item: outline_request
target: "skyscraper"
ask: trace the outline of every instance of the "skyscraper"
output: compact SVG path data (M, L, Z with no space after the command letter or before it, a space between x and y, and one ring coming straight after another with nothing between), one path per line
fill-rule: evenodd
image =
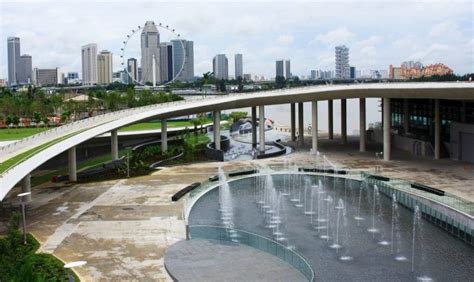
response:
M97 84L97 44L93 43L82 46L82 85L92 85Z
M292 74L291 76L290 60L286 60L285 63L285 78L287 79L291 78Z
M228 60L225 54L217 54L213 59L213 67L214 77L217 79L228 79Z
M243 78L243 58L242 54L235 54L234 62L235 64L235 79L242 78Z
M18 84L28 84L32 83L32 57L29 55L25 54L20 56L17 67L17 80Z
M161 75L160 80L162 82L167 82L172 80L174 76L173 73L173 47L171 43L169 42L162 42L164 43L160 43L160 71Z
M335 78L338 79L350 79L350 75L349 56L349 48L348 48L344 45L340 46L336 46L335 49Z
M276 77L283 77L285 76L284 71L284 61L282 60L277 60L276 63Z
M190 41L182 39L178 39L174 40L170 40L173 47L172 53L173 55L173 77L176 77L177 80L188 81L192 80L194 77L194 54L193 41ZM182 71L178 77L179 70L183 67ZM183 46L184 44L185 57L183 53ZM184 68L183 65L183 60L185 60Z
M152 83L154 79L158 83L160 80L160 35L156 26L153 21L147 21L142 31L141 36L141 57L142 79L141 83L145 84L146 82ZM155 73L155 78L153 78L153 73Z
M97 57L97 77L98 75L97 83L103 85L109 84L112 83L113 65L113 60L112 53L106 50L104 50L100 52L100 53Z
M356 77L356 68L352 66L350 68L350 77L351 79L355 79Z
M20 57L20 38L16 37L10 37L7 39L8 51L8 81L10 86L16 85L18 84L17 73L18 72L17 68L19 63Z
M127 61L127 70L129 74L128 80L127 83L130 84L134 84L134 81L138 81L138 77L137 60L134 58L129 58Z

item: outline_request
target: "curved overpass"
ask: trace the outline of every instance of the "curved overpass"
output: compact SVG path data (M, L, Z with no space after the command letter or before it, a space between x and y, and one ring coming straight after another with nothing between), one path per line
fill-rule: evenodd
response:
M386 83L316 86L270 91L220 96L215 96L191 100L161 104L126 110L105 115L98 116L66 126L56 134L52 134L59 129L53 129L34 137L10 145L0 149L0 162L7 162L12 158L17 157L42 144L51 144L45 148L24 157L1 172L0 177L0 201L21 180L35 169L48 160L71 148L88 140L102 134L142 120L157 118L163 119L198 113L257 106L339 99L364 98L399 98L452 99L474 100L474 83L446 83Z

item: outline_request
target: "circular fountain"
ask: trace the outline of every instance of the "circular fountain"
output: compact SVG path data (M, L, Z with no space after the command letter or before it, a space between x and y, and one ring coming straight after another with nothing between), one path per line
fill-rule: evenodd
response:
M221 170L220 184L210 188L197 199L190 210L188 221L191 236L202 237L202 229L207 227L224 228L228 230L223 236L229 236L228 240L234 242L253 241L239 236L240 229L266 238L271 242L277 242L289 251L294 251L301 255L315 271L315 279L324 281L361 280L400 280L407 281L454 280L467 281L474 276L473 248L423 219L418 208L413 211L401 206L394 195L387 194L376 186L360 180L313 173L302 173L292 169L276 172L261 167L260 174L241 177L227 182ZM199 230L199 234L193 234L193 230Z

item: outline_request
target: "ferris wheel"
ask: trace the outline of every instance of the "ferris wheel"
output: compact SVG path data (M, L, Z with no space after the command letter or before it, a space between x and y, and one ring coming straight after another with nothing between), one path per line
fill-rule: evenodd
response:
M122 43L121 53L120 57L122 61L121 65L127 74L127 79L137 85L144 86L146 82L138 80L138 75L132 75L128 65L128 61L129 57L127 54L128 44L133 42L135 40L140 40L140 35L144 28L145 27L140 25L136 28L131 30L131 32L126 35L126 39ZM186 64L187 59L187 55L185 46L180 34L176 32L176 30L168 25L160 23L159 22L157 26L153 21L152 24L159 29L164 30L170 33L175 40L179 42L182 50L182 63L175 75L173 67L171 71L173 75L172 79L165 81L158 80L159 85L154 83L153 87L154 86L163 86L169 84L173 82L179 78L183 72ZM152 74L142 73L142 78L147 76ZM155 65L156 61L155 57L153 55L153 66ZM152 77L155 78L155 74L153 73ZM173 53L173 59L175 58ZM155 67L152 68L154 71ZM173 48L173 52L175 51ZM174 61L173 64L174 67ZM138 70L138 64L137 67ZM143 72L143 66L142 69Z

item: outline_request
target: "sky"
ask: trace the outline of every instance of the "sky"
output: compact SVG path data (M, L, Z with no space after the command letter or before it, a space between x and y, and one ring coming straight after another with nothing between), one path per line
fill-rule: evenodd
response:
M360 70L388 69L389 64L398 65L407 60L419 60L425 65L440 62L446 64L459 74L474 73L474 1L297 1L188 1L94 1L90 0L60 1L10 1L0 0L0 78L7 78L7 37L16 36L21 38L21 52L33 56L33 67L45 68L58 67L62 72L81 71L81 46L90 43L97 43L99 50L106 49L114 53L114 71L119 70L121 61L120 52L127 34L133 29L149 20L160 22L175 29L183 38L194 41L195 76L212 70L212 59L216 54L225 53L229 59L229 74L234 74L234 53L243 53L244 73L275 77L275 59L290 59L293 75L309 75L311 69L334 70L334 46L344 44L350 48L350 64ZM173 38L173 34L161 29L162 38ZM131 51L126 56L134 56Z

